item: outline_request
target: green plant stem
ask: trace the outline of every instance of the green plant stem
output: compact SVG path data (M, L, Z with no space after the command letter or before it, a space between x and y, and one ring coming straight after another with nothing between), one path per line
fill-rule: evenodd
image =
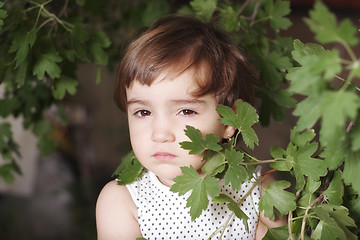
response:
M246 193L240 200L237 204L240 206L251 193L261 180L262 178L262 176L259 176L248 191ZM220 239L221 239L225 232L226 227L230 221L231 219L235 214L234 211L228 218L225 223L226 223L223 227L223 229L219 238Z
M73 27L73 25L67 22L60 19L54 14L49 11L45 8L45 5L51 2L53 0L50 0L42 4L37 3L32 1L27 1L32 4L33 4L37 7L39 7L39 11L38 16L36 20L35 27L37 24L42 11L46 13L48 15L49 19L52 19L59 23L65 30L71 32ZM39 29L41 28L49 22L51 21L46 21L44 22L43 22L39 28Z
M292 234L291 224L293 220L293 214L291 210L288 214L288 226L289 238L290 240L294 240Z
M349 55L353 62L357 61L356 55L355 54L352 49L347 42L341 41L340 42L344 47L346 51Z
M321 199L323 199L325 195L322 194L310 204L307 207L305 213L303 217L302 223L300 236L301 240L304 240L305 232L306 221L308 217L309 214L308 213L311 208L317 203L321 201L323 200Z
M335 78L336 78L342 81L342 82L346 82L346 80L345 79L341 77L336 75ZM359 90L359 89L358 88L358 90Z
M252 0L246 0L242 5L240 9L239 10L237 15L240 16L247 6L251 1Z
M270 163L274 163L278 160L274 159L270 159L272 160L260 160L256 162L244 163L238 163L241 165L245 165L247 166L252 165L256 165Z

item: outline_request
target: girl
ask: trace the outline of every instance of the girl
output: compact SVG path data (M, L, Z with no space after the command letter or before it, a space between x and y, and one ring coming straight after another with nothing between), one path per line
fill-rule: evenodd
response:
M220 32L210 25L190 17L169 15L160 19L141 36L130 45L119 67L115 91L115 99L120 109L127 113L131 144L137 159L148 170L141 178L131 184L120 186L114 181L107 184L99 195L96 212L98 236L99 240L132 239L142 237L149 239L207 239L211 236L216 240L221 233L216 231L231 213L224 204L211 203L198 219L192 222L186 204L186 197L169 191L176 176L182 175L180 167L191 166L201 175L201 169L205 162L202 155L189 155L188 151L181 148L179 143L188 140L184 132L185 126L190 125L200 130L204 136L211 133L222 139L230 139L234 134L236 129L221 124L216 109L217 103L233 107L237 99L252 103L254 95L254 75L242 53ZM222 239L261 239L266 233L266 226L271 227L281 225L283 220L272 222L256 211L260 196L260 188L256 187L242 204L241 208L249 218L247 232L241 219L233 218L227 226ZM221 191L237 201L250 189L252 183L244 183L238 191L233 191L231 187L220 183ZM267 181L263 179L262 185L266 185Z

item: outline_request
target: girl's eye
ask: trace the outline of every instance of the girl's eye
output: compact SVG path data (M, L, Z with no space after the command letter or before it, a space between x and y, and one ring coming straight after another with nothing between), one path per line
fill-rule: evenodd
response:
M140 117L144 117L151 116L152 114L150 111L146 110L138 110L140 111L136 111L134 114L135 116Z
M189 116L197 114L198 113L194 111L189 109L183 109L185 110L181 110L179 113L180 115Z

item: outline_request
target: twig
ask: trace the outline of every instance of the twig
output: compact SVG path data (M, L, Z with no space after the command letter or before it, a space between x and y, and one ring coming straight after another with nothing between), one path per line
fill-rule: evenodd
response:
M255 20L255 18L257 14L262 1L263 0L258 0L255 6L253 13L251 17L251 26Z
M67 16L67 11L69 0L65 0L65 3L62 9L59 14L59 18L60 17L64 15L67 19L68 14Z
M291 224L293 219L293 215L291 210L288 215L288 228L289 236L290 240L294 240L292 235Z
M302 240L306 239L304 238L305 232L306 220L308 216L308 211L317 203L321 201L322 201L322 200L325 196L326 195L322 194L310 204L307 206L302 222L301 231L301 235L300 233L301 240Z
M253 184L251 187L246 193L240 200L237 204L238 204L239 207L251 193L258 184L262 178L262 176L260 176ZM234 215L234 211L229 217L226 222L226 224L223 228L222 232L219 238L220 240L225 232L226 227L230 220Z
M252 0L246 0L243 4L239 10L237 15L240 16L243 11L244 11L247 6Z

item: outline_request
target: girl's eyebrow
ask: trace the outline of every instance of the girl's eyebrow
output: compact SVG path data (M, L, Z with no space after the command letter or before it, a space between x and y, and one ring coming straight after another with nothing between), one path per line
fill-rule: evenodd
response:
M176 104L204 104L205 102L204 100L200 99L175 99L170 101L173 103Z
M148 101L144 100L135 99L131 99L127 101L127 105L136 104L144 105L148 105L149 104Z
M205 102L204 100L200 99L172 99L174 100L170 100L170 103L175 105L188 104L204 104ZM133 99L129 99L131 100L127 101L127 105L136 104L144 105L148 105L151 103L147 100Z

